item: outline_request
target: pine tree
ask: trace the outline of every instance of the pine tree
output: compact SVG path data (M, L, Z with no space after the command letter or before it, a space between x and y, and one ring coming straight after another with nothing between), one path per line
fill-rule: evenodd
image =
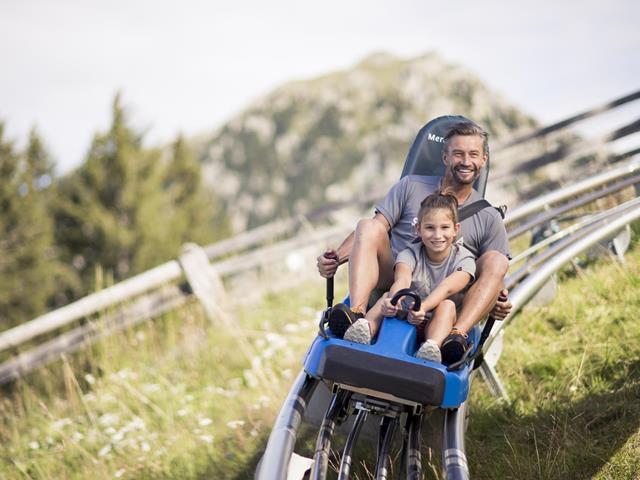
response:
M204 186L202 179L201 166L185 139L180 134L173 143L164 183L172 202L173 216L171 224L172 228L172 237L180 244L190 241L204 245L229 235L230 229L228 219L220 207L220 203L213 193Z
M111 125L108 131L95 136L84 163L75 171L57 182L55 205L56 238L63 260L74 267L81 277L85 286L85 293L91 288L97 267L109 272L115 282L179 256L182 242L189 241L207 243L228 234L229 228L224 216L202 185L200 166L182 138L179 138L165 157L160 149L143 147L142 136L129 125L120 95L116 95L113 104Z
M121 104L120 95L116 95L113 103L111 128L105 133L96 135L90 148L85 163L74 172L59 182L56 206L56 238L63 251L63 257L77 269L86 283L92 281L95 267L100 266L111 272L117 281L132 274L152 260L147 259L140 265L134 263L142 239L147 240L148 235L139 231L142 216L153 216L144 226L163 225L158 216L163 206L149 207L149 196L156 198L162 187L157 161L159 157L157 153L145 151L142 146L142 137L127 125L125 112Z
M0 316L3 320L1 327L6 328L30 319L43 312L54 293L55 283L54 279L57 266L54 256L53 237L53 226L47 207L49 203L48 186L51 182L54 167L35 129L31 131L28 148L23 156L16 152L13 143L4 139L4 124L0 123L0 173L2 180L0 184Z

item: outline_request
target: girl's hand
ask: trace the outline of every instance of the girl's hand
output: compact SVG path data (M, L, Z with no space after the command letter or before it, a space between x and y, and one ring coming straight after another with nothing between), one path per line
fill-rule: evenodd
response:
M410 309L408 312L407 317L407 321L413 325L417 326L421 324L425 321L426 312L421 309L417 311Z
M391 305L391 297L388 291L383 295L383 299L381 309L383 316L388 317L393 317L397 315L398 309L398 305Z

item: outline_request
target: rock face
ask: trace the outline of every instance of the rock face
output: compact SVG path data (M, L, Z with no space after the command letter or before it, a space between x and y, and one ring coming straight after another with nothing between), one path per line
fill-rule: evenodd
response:
M433 118L447 114L460 114L473 119L489 131L493 140L502 138L510 132L535 125L534 120L521 112L483 84L476 76L461 67L446 63L435 52L411 59L402 59L383 53L371 55L350 69L313 79L286 84L260 99L201 142L201 157L207 182L223 200L236 231L254 227L279 217L306 212L329 202L347 199L359 192L381 191L398 178L408 149L420 127Z

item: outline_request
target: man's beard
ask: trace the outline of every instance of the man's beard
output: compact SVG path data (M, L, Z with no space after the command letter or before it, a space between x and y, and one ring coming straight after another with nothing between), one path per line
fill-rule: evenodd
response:
M466 168L473 171L473 174L470 180L465 179L458 177L457 171L458 167L451 169L450 170L451 175L455 182L462 184L473 184L479 175L480 169L474 166Z

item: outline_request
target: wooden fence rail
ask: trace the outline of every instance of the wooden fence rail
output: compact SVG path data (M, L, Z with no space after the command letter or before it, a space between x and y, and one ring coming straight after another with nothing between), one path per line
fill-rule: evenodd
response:
M53 359L63 352L73 351L108 334L139 323L183 303L187 297L186 291L174 284L185 276L185 263L193 265L198 263L175 260L166 263L23 324L0 333L0 351L18 347L26 342L126 302L134 302L116 312L102 316L101 320L80 326L11 359L0 366L0 383L4 383ZM354 200L337 203L307 215L274 222L203 248L207 261L234 255L249 249L253 250L241 256L226 258L212 264L212 270L219 276L228 277L247 271L268 266L274 260L304 247L315 246L318 252L326 245L348 234L354 225L342 223L317 229L308 228L311 221L326 221L338 208L353 207ZM509 213L505 221L509 225L522 220L536 212L547 209L552 205L616 180L626 178L627 184L637 184L640 159L635 158L622 166L533 200ZM640 90L555 124L526 134L501 145L500 150L556 132L577 122L640 98ZM639 131L640 121L635 122L593 141L583 140L568 155L583 155L609 141ZM369 205L380 196L379 191L357 198L356 204L360 206ZM196 269L191 272L191 282L196 277L203 279L203 274ZM201 302L211 303L214 299L206 299L200 292ZM278 243L260 247L277 239ZM527 223L527 230L534 223ZM292 238L285 237L298 233Z

